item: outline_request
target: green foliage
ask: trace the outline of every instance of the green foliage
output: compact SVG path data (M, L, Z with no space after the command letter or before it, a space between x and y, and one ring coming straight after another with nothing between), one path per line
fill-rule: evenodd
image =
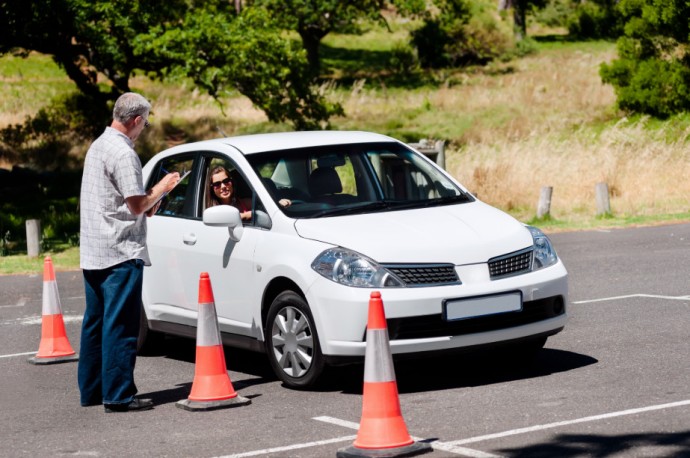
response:
M39 173L30 169L16 167L11 171L0 169L0 251L5 255L24 250L26 245L26 220L37 219L41 220L42 242L44 251L51 247L62 244L66 244L74 246L78 244L79 223L78 198L80 183L80 173L63 171Z
M417 50L420 63L424 68L434 68L455 67L473 64L484 64L509 52L513 46L513 40L507 30L491 15L480 7L476 6L465 0L441 0L436 2L438 13L428 12L421 27L412 32L412 44Z
M185 15L183 22L172 27L158 26L152 28L150 33L141 35L135 41L137 54L141 56L147 67L156 67L156 75L163 78L181 73L214 97L234 88L252 100L257 107L265 111L269 119L274 122L290 121L297 130L325 127L330 116L343 113L339 105L330 103L316 91L303 51L294 43L283 38L279 30L266 27L271 22L262 10L247 8L236 18L222 12L200 11Z
M100 134L110 117L110 112L107 107L86 95L78 93L69 93L57 97L35 115L26 119L23 124L11 125L0 130L0 158L12 163L30 163L42 170L52 170L78 167L79 155L72 154L75 145L80 145Z
M365 19L382 21L381 10L384 5L384 0L322 0L318 1L308 0L253 0L248 4L256 8L264 8L272 19L276 21L279 27L297 32L301 38L313 74L318 75L320 68L319 46L322 39L331 32L350 33L359 33L360 21Z
M543 8L536 10L533 15L534 21L548 27L567 27L570 19L579 3L577 0L550 0Z
M239 18L226 0L145 0L138 2L113 2L109 0L47 0L39 2L9 0L3 2L0 11L0 23L7 26L0 28L0 54L9 53L25 56L32 50L51 55L78 87L80 92L102 107L122 93L130 90L129 81L138 71L164 76L182 73L191 76L194 81L215 97L225 87L234 87L247 96L274 121L290 120L298 129L311 128L326 123L330 115L341 113L340 107L327 102L316 92L303 55L297 52L291 42L282 36L266 15L254 14L248 8ZM103 75L109 80L107 85L99 85L97 75ZM26 135L35 130L35 126L29 126L17 135ZM41 142L40 135L32 141Z
M600 70L603 82L614 85L618 106L625 111L642 113L663 118L690 109L690 56L688 49L690 30L690 2L678 0L654 0L650 2L639 0L621 0L617 6L625 21L625 35L617 40L619 58L609 64L603 63Z
M571 36L578 39L594 39L617 38L623 33L623 28L622 17L615 7L617 2L616 0L600 0L584 2L578 5L568 22L568 29Z

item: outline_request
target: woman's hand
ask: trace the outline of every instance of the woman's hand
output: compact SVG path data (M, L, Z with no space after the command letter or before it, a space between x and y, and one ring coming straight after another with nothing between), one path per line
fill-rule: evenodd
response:
M281 199L277 202L283 207L287 207L291 205L293 203L288 199L282 198L284 199Z

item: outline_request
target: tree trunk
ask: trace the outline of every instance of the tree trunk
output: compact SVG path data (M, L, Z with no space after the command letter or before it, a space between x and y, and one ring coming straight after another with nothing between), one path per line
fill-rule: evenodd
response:
M522 41L526 36L526 4L528 0L498 0L498 10L501 11L507 10L512 8L513 10L514 32L517 39Z
M520 41L526 38L526 0L515 0L513 6L514 26L516 38Z
M304 49L306 50L308 63L311 71L313 75L318 75L320 71L320 60L319 49L321 40L325 35L311 33L307 30L300 29L299 33L301 37Z

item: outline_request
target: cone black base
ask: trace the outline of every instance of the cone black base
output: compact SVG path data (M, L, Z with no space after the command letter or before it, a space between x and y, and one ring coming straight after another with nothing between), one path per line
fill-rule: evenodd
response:
M337 450L337 458L382 458L405 457L410 457L432 452L433 450L430 444L421 442L415 442L409 446L381 449L365 449L351 446Z
M69 362L78 361L79 356L75 354L75 355L62 356L58 357L33 357L28 359L27 361L32 364L37 365L44 365L64 363Z
M194 401L187 399L176 402L176 407L189 411L206 411L247 405L251 403L250 399L239 395L231 399L212 401Z

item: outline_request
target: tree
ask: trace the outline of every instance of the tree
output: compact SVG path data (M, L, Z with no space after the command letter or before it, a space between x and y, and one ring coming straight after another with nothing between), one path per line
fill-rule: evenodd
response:
M37 3L23 0L0 1L0 54L11 52L22 55L35 51L51 55L84 94L102 104L129 90L129 80L138 70L163 76L184 72L215 97L223 87L234 87L265 111L271 121L290 121L298 128L312 128L326 122L331 114L342 112L339 106L329 104L313 88L305 56L280 35L280 31L270 26L270 21L244 20L246 9L238 16L234 4L225 0L143 0L136 2L115 2L108 0L43 0ZM106 75L109 84L100 86L97 79L98 74ZM149 46L148 39L161 46L173 46L164 48ZM204 26L204 30L187 29Z
M527 30L526 16L528 11L533 8L540 8L545 6L548 0L498 0L498 7L499 11L513 9L513 14L514 28L517 40L521 40L527 37Z
M356 30L356 21L363 19L383 20L381 14L381 10L385 5L385 0L321 0L317 1L309 0L252 0L251 6L265 8L278 23L283 28L296 31L300 36L313 74L318 74L320 67L319 47L322 39L330 32L344 32ZM408 3L413 3L409 0L404 0Z
M579 39L615 39L621 36L623 32L623 25L621 21L620 15L616 8L618 0L589 0L585 2L578 2L568 23L568 30L570 35Z
M422 26L412 32L411 43L416 50L421 66L427 68L456 67L470 65L484 65L497 58L511 54L515 48L515 41L509 27L505 26L496 13L496 11L485 3L475 2L468 0L434 0L433 8L427 9L422 16Z
M625 21L624 35L617 40L618 58L609 64L604 63L599 69L603 82L614 85L619 108L631 112L645 113L662 118L690 109L690 54L688 45L690 44L690 4L685 0L621 0L617 6Z
M281 37L279 31L264 27L271 22L262 9L245 8L239 16L230 21L217 11L197 11L193 14L187 14L179 25L174 27L154 26L149 33L137 36L135 50L147 68L155 68L155 74L161 77L181 73L188 77L214 97L218 97L224 89L233 87L249 98L266 113L270 120L276 122L288 120L299 130L318 128L334 114L343 114L340 105L328 103L313 87L313 81L302 49L292 42Z

